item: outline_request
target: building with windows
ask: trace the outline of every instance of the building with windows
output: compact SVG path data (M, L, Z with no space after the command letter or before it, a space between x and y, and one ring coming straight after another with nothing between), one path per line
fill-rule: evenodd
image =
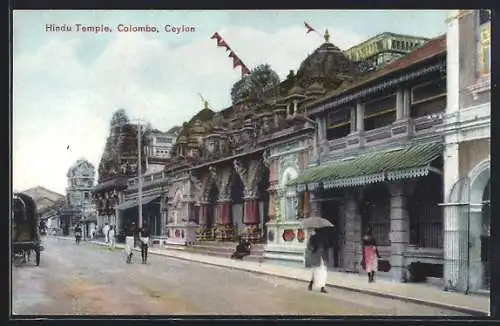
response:
M444 258L446 262L444 270L445 287L450 290L469 292L481 290L489 290L490 280L491 249L489 245L490 239L490 172L491 88L490 70L491 66L490 10L453 10L448 20L447 45L447 77L448 103L442 131L445 135L444 178Z
M167 132L163 132L157 129L152 130L148 132L148 136L150 139L147 150L148 157L152 158L167 159L171 157L171 150L173 146L178 135L178 132L176 132L176 128L172 128L174 129Z
M443 148L443 135L437 132L446 106L446 37L442 36L431 40L407 55L366 75L354 82L337 87L318 100L304 104L304 110L316 121L317 127L309 168L287 183L287 189L293 189L300 201L307 197L307 202L301 205L309 215L326 217L339 227L340 239L332 267L343 271L360 272L362 255L361 240L363 233L370 227L378 243L382 260L387 260L392 266L388 276L398 281L409 280L408 267L417 263L425 266L426 278L441 278L443 261L442 214L438 205L442 200Z
M65 209L63 210L63 214L66 218L65 228L71 230L74 225L81 222L85 223L87 222L92 224L92 228L95 228L96 218L96 208L92 198L92 191L95 185L95 168L91 163L83 159L79 159L68 169L67 176L67 181L66 196L67 200Z
M364 61L373 67L379 67L387 64L406 55L412 51L426 43L429 39L421 37L386 32L377 35L357 45L352 47L344 52L349 59L353 61L360 62Z

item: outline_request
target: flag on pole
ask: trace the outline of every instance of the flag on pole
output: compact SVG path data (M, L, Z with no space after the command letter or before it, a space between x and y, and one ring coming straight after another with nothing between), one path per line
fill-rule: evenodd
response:
M228 57L233 59L233 69L239 67L241 67L241 73L242 77L251 73L251 72L236 54L235 54L227 43L218 32L215 32L211 37L211 39L216 39L217 41L217 46L221 47L225 47L226 52L230 51Z
M218 42L221 38L221 36L217 33L219 32L215 32L212 36L211 39L215 39L214 38L218 40Z
M311 25L306 22L304 22L304 24L307 29L306 34L307 32L307 34L311 32L316 31Z
M233 59L233 68L235 68L242 65L242 63L240 59L236 56L234 56Z
M244 65L242 67L242 75L250 75L251 73L250 69Z

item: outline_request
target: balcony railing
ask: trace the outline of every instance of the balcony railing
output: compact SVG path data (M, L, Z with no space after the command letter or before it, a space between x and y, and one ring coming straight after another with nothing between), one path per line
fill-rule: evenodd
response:
M389 141L393 139L420 137L438 132L438 127L442 125L444 117L440 114L411 119L397 121L389 125L372 130L353 133L341 138L324 141L320 144L320 149L321 153L326 154L349 149L354 149L378 145Z
M162 172L158 172L142 176L143 187L144 186L160 183L166 179L166 175L164 171L160 171ZM136 177L128 180L128 186L129 188L133 188L138 187L138 177Z

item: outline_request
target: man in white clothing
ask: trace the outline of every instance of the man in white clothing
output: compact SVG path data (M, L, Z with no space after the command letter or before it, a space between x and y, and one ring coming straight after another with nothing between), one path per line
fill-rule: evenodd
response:
M115 227L111 225L109 230L108 233L109 246L111 249L115 249Z
M105 224L102 230L103 233L105 238L105 243L109 243L108 233L109 229L109 227L108 223L105 223Z

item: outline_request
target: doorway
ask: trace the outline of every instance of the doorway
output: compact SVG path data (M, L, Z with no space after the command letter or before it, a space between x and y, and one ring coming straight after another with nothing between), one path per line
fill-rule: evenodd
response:
M321 216L331 222L335 227L335 239L333 248L329 254L331 258L332 262L328 267L337 268L343 268L343 263L342 259L343 255L343 242L344 226L343 219L341 215L342 210L341 207L345 195L339 189L332 189L324 192L321 201Z

